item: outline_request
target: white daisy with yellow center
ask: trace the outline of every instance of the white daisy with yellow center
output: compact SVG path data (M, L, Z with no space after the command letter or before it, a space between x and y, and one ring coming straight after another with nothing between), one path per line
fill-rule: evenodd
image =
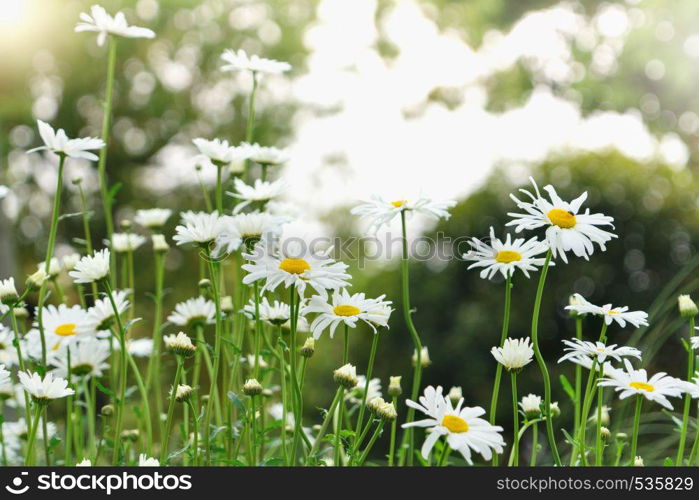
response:
M598 385L612 387L619 393L619 399L624 399L630 396L640 394L650 401L654 401L666 408L671 410L674 408L667 398L670 397L680 397L684 391L681 381L662 372L656 374L649 378L645 369L635 370L628 359L624 359L625 370L614 370L608 378L599 379Z
M581 356L587 356L591 358L597 358L597 367L600 363L604 363L608 356L620 362L623 357L634 357L641 360L641 351L635 348L626 346L617 347L617 344L607 345L599 341L593 342L585 341L576 338L562 341L567 347L563 350L567 353L559 359L559 363L569 359Z
M95 334L94 330L87 329L87 312L78 305L69 307L64 304L57 305L59 306L49 305L44 307L42 311L43 326L47 350L57 351L60 347L74 342L79 339ZM38 321L34 326L38 328Z
M627 307L615 307L610 304L599 306L592 304L579 294L573 296L575 303L565 307L566 310L574 311L578 314L590 314L602 316L606 324L609 325L615 320L622 328L625 327L627 322L637 328L648 325L648 314L643 311L629 311Z
M351 328L355 328L360 320L369 325L376 334L376 326L386 327L390 315L385 313L386 309L390 308L391 302L384 300L385 294L375 299L367 299L364 293L350 294L345 288L334 292L331 299L318 295L311 297L309 304L304 310L304 314L314 313L318 314L311 324L311 330L314 338L318 339L327 328L332 339L336 329L341 323Z
M504 242L495 237L493 226L491 227L489 243L473 237L469 242L472 248L469 252L463 255L464 260L476 261L467 268L483 268L480 273L480 277L484 279L490 279L499 271L505 278L513 276L515 270L519 269L528 279L530 271L535 271L544 264L545 259L537 256L548 251L548 246L534 237L528 240L519 237L513 241L508 233Z
M410 400L405 401L407 405L426 414L429 418L404 424L402 428L415 427L431 428L421 448L421 455L427 460L432 449L441 436L446 436L446 441L450 448L461 453L467 463L472 464L472 450L478 453L486 460L491 460L493 450L498 454L502 453L505 444L501 434L503 428L499 426L494 426L484 419L478 417L486 413L484 409L479 407L462 407L463 398L454 407L448 397L442 396L442 386L436 387L427 386L418 403Z
M519 189L523 194L530 198L531 202L522 201L512 194L510 196L520 209L527 213L507 213L515 219L507 223L508 226L514 226L517 233L523 230L534 230L542 227L546 227L546 241L551 250L554 257L560 256L563 261L567 262L566 252L571 251L577 256L587 259L594 251L594 244L597 244L602 251L606 250L606 243L617 236L611 232L603 230L599 226L613 226L613 218L602 214L590 214L589 209L581 213L581 207L587 197L587 191L571 202L565 202L558 195L554 187L550 185L545 186L544 190L549 194L550 201L542 196L535 181L530 178L534 188L534 194L524 189Z
M248 262L241 267L248 273L243 279L243 283L249 285L257 281L264 281L264 285L260 290L260 295L268 291L273 291L282 284L287 288L294 286L299 296L303 298L307 285L311 287L322 297L327 297L327 290L336 290L347 286L351 277L346 271L348 266L329 257L332 248L324 251L312 251L308 244L292 240L281 242L276 249L263 240L254 246L253 252L242 255Z
M389 201L378 195L373 195L367 200L365 200L351 210L351 214L370 219L370 223L369 232L375 232L383 226L388 224L402 212L411 213L419 213L433 219L437 220L442 218L447 219L450 217L448 210L456 205L456 202L452 200L440 201L434 201L428 198L421 196L417 199L413 201L406 199L396 199Z

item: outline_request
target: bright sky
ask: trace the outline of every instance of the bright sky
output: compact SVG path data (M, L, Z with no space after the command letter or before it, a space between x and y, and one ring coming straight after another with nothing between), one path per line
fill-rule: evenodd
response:
M516 164L541 160L552 152L570 149L598 150L613 147L634 158L645 160L658 156L681 168L687 162L687 148L677 136L669 135L659 140L650 134L637 111L624 114L605 112L583 118L577 104L553 96L545 87L535 89L523 107L496 114L486 110L487 90L482 79L523 59L553 80L572 81L579 70L570 56L571 38L592 35L605 38L612 47L621 47L630 22L624 8L610 7L589 22L575 12L564 2L550 9L528 13L507 33L490 33L482 47L475 50L455 35L440 32L434 22L424 15L414 0L400 0L383 21L386 34L399 50L398 58L388 63L376 51L375 0L322 0L319 9L319 22L307 30L305 41L310 51L308 74L294 82L295 96L313 107L337 107L340 112L318 116L305 114L298 124L292 162L285 173L294 185L289 197L317 214L377 192L392 200L415 196L420 192L435 199L459 198L469 193L486 178L494 165L504 161ZM451 110L438 103L422 106L432 89L445 86L463 89L463 103Z

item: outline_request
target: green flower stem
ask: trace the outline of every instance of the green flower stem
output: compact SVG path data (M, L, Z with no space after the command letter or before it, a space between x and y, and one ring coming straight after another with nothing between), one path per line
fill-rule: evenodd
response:
M205 250L205 257L208 262L213 296L216 312L215 338L213 368L209 398L207 402L204 418L204 438L206 458L205 461L206 465L211 465L210 421L213 405L217 392L217 383L221 354L221 346L223 334L222 329L222 321L219 288L219 265L212 260L208 246Z
M524 434L528 428L536 424L545 420L544 416L531 420L525 420L524 425L520 428L518 432L513 438L520 442ZM513 466L514 462L514 452L515 448L513 446L510 451L510 454L507 462L508 466Z
M582 366L575 364L575 389L574 412L574 431L573 435L577 436L579 431L582 403L581 399L582 397ZM575 320L576 324L576 337L578 340L582 340L582 319L580 316L576 316Z
M448 459L449 456L451 452L451 448L449 446L445 439L445 441L437 463L437 467L441 467L446 466Z
M417 401L420 388L421 375L422 371L422 344L418 333L412 321L409 290L409 260L405 211L401 211L402 244L401 277L404 320L411 336L416 352L416 360L413 374L413 378L411 394L411 399ZM401 465L404 458L411 467L414 461L414 427L409 427L404 432L401 445ZM414 420L415 410L411 407L407 411L406 423L410 423ZM407 441L407 457L405 456L406 448Z
M256 280L253 285L254 295L255 319L255 328L254 351L254 377L259 379L260 362L260 345L262 333L262 323L260 317L260 300L259 285Z
M532 467L536 466L537 457L538 439L538 425L534 424L532 427L532 446L529 465Z
M214 166L215 164L217 174L215 192L215 199L216 209L219 215L223 215L223 182L222 180L224 163L219 161L214 161Z
M176 391L182 374L184 361L181 356L177 356L177 366L171 393L169 399L167 417L165 429L165 433L163 437L160 460L161 465L164 465L168 455L168 446L172 428L175 403Z
M128 361L137 384L138 389L141 397L143 408L143 419L145 422L147 442L146 451L148 455L151 455L153 440L153 435L149 399L147 390L142 378L138 367L132 355L127 351L126 353Z
M297 377L297 331L296 326L298 318L300 304L296 301L296 292L295 285L290 285L290 346L289 344L290 374L293 394L292 395L292 400L294 419L295 423L291 451L291 465L296 465L296 454L302 429L300 419L300 404L301 398L299 385Z
M368 365L366 373L366 378L363 393L361 404L359 411L352 451L352 457L357 450L357 440L361 430L363 421L363 417L365 412L367 400L369 385L373 371L379 338L379 333L375 332L373 336Z
M93 460L95 460L96 426L95 428L96 420L96 416L95 399L92 395L92 391L94 387L94 378L90 379L90 383L88 386L88 377L83 377L82 380L83 393L85 398L85 402L87 418L88 436L87 455Z
M511 279L511 275L508 274L505 285L505 300L503 320L500 342L499 346L502 347L508 334L511 303L511 292L512 286ZM496 371L491 400L489 422L493 425L495 424L499 395L499 390L501 381L503 366L501 363L496 363ZM498 465L499 458L499 454L493 454L492 464L495 466Z
M341 400L345 389L341 386L337 390L330 406L327 412L319 430L314 443L310 450L308 457L312 457L316 455L318 451L318 449L327 430L337 407Z
M698 409L696 420L696 427L697 431L695 434L695 438L694 443L691 450L690 455L688 462L688 465L691 466L695 465L696 458L699 454L699 411Z
M536 291L536 298L534 301L534 311L532 315L532 328L531 332L532 346L534 349L534 355L541 371L541 375L544 380L544 406L546 413L546 432L554 462L557 466L561 467L561 460L556 443L556 438L553 432L553 415L551 415L551 379L543 357L539 348L539 314L541 310L541 300L544 290L544 286L551 261L551 249L546 255L546 260L539 276L539 285Z
M106 163L109 143L112 112L113 90L114 86L117 44L116 37L110 36L108 42L109 47L108 52L107 73L105 97L103 118L102 123L101 138L106 145L100 151L97 169L104 212L105 224L107 232L107 237L111 242L114 228L111 206L111 201L108 186L106 171ZM110 266L113 272L115 268L115 255L112 251ZM117 276L112 272L112 280Z
M120 446L120 435L122 430L127 380L127 350L125 338L126 332L122 324L120 313L114 300L109 279L105 278L103 282L106 292L112 306L118 330L118 338L120 345L119 361L120 360L118 397L117 402L117 411L116 420L114 428L114 440L112 461L113 465L118 465Z
M396 436L397 430L397 419L393 419L391 425L391 431L389 453L388 462L388 466L392 467L394 463L395 447ZM393 395L392 401L394 408L398 408L398 397Z
M289 465L287 451L287 428L288 392L286 380L287 380L287 369L283 345L282 326L278 325L278 339L277 341L278 357L280 361L280 376L281 392L282 414L282 424L280 429L281 447L283 457L285 465Z
M366 460L369 453L373 447L375 443L380 436L383 428L385 424L385 420L381 419L378 424L364 451L363 452L358 461L358 466L362 466Z
M596 424L596 440L595 444L596 454L596 459L595 466L601 466L603 459L604 445L601 434L602 423L601 422L602 417L603 395L603 387L597 383L597 401ZM598 373L598 381L603 375L603 366L600 366Z
M196 466L199 464L199 456L198 433L199 435L197 412L190 397L190 399L186 402L189 408L192 416L193 440L194 455L193 460L193 465Z
M250 460L248 464L250 466L256 466L258 462L257 461L257 452L258 454L257 445L258 441L256 413L255 396L250 396L250 413L251 417L250 422Z
M128 288L132 295L133 300L130 301L129 315L128 317L130 322L135 316L135 305L136 301L135 297L136 295L135 282L134 259L134 251L129 247L126 253L126 257L128 278Z
M66 431L66 436L64 448L65 448L65 457L64 461L65 465L71 465L72 438L73 422L73 396L69 395L66 399L66 419L65 423ZM72 372L70 346L66 347L67 377L68 387L72 389Z
M35 447L34 445L38 427L42 406L36 402L34 402L34 415L33 420L29 434L27 445L27 452L25 458L25 466L34 465Z
M514 436L519 436L519 418L518 407L517 384L517 374L515 370L510 372L512 391L513 421ZM519 439L515 439L513 444L514 466L519 466Z
M146 382L146 389L149 394L151 387L153 387L155 396L156 415L156 428L161 439L163 431L160 416L163 412L162 397L162 384L160 362L161 364L162 334L161 326L162 318L163 290L164 282L164 265L165 261L164 254L157 252L154 254L155 276L155 291L154 298L155 306L152 335L153 341L153 353L149 360Z
M47 408L44 408L41 418L43 437L42 441L44 449L45 457L45 466L51 466L50 453L49 441L48 436L48 421Z
M692 399L691 395L688 392L685 396L683 412L682 428L681 432L676 461L676 466L682 465L688 429L690 411ZM688 353L688 361L687 380L691 382L694 375L694 367L695 355L691 345L691 339L687 345ZM695 319L693 316L689 318L689 336L691 336L694 331L695 323ZM697 431L699 434L699 429Z
M345 406L344 401L344 386L342 389L342 402L339 406L338 416L336 425L335 436L335 445L334 466L340 466L341 456L342 456L341 449L341 439L340 437L343 425L344 413ZM349 328L347 324L344 324L344 331L343 365L348 364L349 352Z
M21 348L21 345L19 333L19 328L15 312L14 311L14 306L9 307L9 313L14 334L14 342L18 357L18 363L20 371L24 371L26 370ZM29 404L30 400L29 393L25 390L23 390L25 405L25 418L29 432L31 429L30 406Z
M596 382L597 368L597 358L595 357L592 361L585 391L580 422L578 445L578 449L573 452L571 456L571 465L574 464L579 451L582 465L587 465L587 460L585 448L586 446L586 430L588 417L592 402L592 396L594 388L594 382ZM607 324L603 318L599 341L605 343L606 339ZM603 374L603 367L600 365L600 374Z
M629 465L633 465L635 460L637 449L638 436L640 424L641 411L643 399L643 395L639 394L636 396L636 400L633 429L631 445L631 456Z
M66 156L63 154L59 154L59 162L57 174L57 179L48 244L47 248L45 264L45 274L49 276L50 264L55 246L60 210L63 182L63 175ZM45 372L47 363L47 354L44 327L43 326L43 310L45 303L48 284L48 279L42 283L40 288L37 309L37 317L39 328L41 342L42 356L42 365L39 371L42 376Z

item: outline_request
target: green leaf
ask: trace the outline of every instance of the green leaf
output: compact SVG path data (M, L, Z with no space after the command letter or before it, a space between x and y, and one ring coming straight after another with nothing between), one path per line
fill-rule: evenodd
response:
M59 222L65 219L71 218L74 217L82 216L83 212L75 212L73 213L69 213L63 214L58 217L58 220Z
M564 390L569 397L572 401L575 401L575 391L568 380L565 375L561 374L559 377L559 380Z
M284 465L284 461L282 458L278 457L275 457L264 460L261 464L263 466L282 466Z
M670 466L674 466L674 462L670 457L666 457L663 462L663 465L667 467Z
M564 434L568 443L572 446L577 447L578 443L577 439L573 438L564 428L561 428L562 433Z
M110 398L115 397L115 393L113 391L106 387L102 385L99 381L95 380L96 384L98 390L104 394L110 397Z
M118 193L122 186L122 183L115 183L109 190L107 197L110 202L113 202L116 197L117 193Z
M245 405L241 399L233 392L229 391L227 395L228 395L228 397L231 401L238 409L241 413L242 417L246 417L246 410Z

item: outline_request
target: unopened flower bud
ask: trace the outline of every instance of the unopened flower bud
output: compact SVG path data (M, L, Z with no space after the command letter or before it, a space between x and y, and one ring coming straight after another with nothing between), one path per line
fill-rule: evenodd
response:
M48 276L43 269L38 269L35 273L29 276L26 281L26 287L32 290L37 290L45 283L48 278Z
M226 296L221 297L221 310L225 313L231 313L234 309L232 296L228 295Z
M678 295L678 305L679 311L681 316L688 319L694 317L699 313L699 309L696 304L689 295Z
M561 411L559 407L558 402L552 402L550 405L551 416L555 418L556 417L560 416L561 412Z
M368 401L367 404L367 408L372 414L377 415L377 413L381 405L385 404L385 400L383 398L379 397L375 397Z
M389 386L387 391L389 395L393 397L398 396L402 393L401 380L402 376L391 376L389 380Z
M351 389L355 387L358 383L356 372L356 367L348 363L337 369L333 373L335 382L341 385L347 389Z
M258 395L262 393L263 389L262 385L254 378L247 380L243 386L243 393L249 396L254 396Z
M601 425L605 426L609 424L610 420L610 415L609 413L610 409L607 405L603 405L600 410L599 408L595 410L589 419L589 423L596 424L597 420L598 411L602 412L601 413Z
M201 279L198 283L198 287L201 293L203 294L210 290L212 285L210 280L208 279Z
M578 294L574 294L569 297L568 302L570 306L577 306L583 304L583 297ZM572 309L568 309L571 318L583 317L584 315Z
M120 226L123 231L128 231L132 226L132 222L130 221L131 220L125 219L120 222Z
M182 403L187 402L190 398L193 391L192 387L188 385L178 385L175 394L175 400Z
M312 357L314 353L315 349L315 341L313 337L308 337L305 341L303 346L301 347L300 352L301 356L308 358Z
M538 418L541 414L541 409L542 397L532 394L528 395L523 397L519 404L526 417L529 419Z
M623 432L620 432L615 435L615 439L620 442L625 442L628 440L628 436L627 434Z
M104 416L110 416L114 414L114 409L113 405L109 404L104 406L101 409L101 414Z
M645 465L644 462L643 458L640 456L636 456L634 460L634 466L638 466L640 467Z
M607 441L611 438L611 434L610 430L606 427L602 426L600 429L600 436L602 440Z
M9 278L4 280L0 280L0 302L6 305L11 306L15 304L19 299L17 291L15 287L14 278Z
M193 345L190 338L183 332L180 332L176 335L167 335L162 338L165 346L168 351L176 355L184 358L188 358L194 355L196 351L196 346Z
M448 397L452 403L452 404L456 405L457 404L459 400L461 400L463 396L462 389L460 386L454 386L449 390Z
M140 433L138 429L126 429L121 432L121 439L125 441L135 442L139 439Z
M420 361L423 368L431 365L431 360L430 360L428 348L426 346L421 348L421 352ZM412 363L415 367L417 363L417 350L415 350L412 357Z

